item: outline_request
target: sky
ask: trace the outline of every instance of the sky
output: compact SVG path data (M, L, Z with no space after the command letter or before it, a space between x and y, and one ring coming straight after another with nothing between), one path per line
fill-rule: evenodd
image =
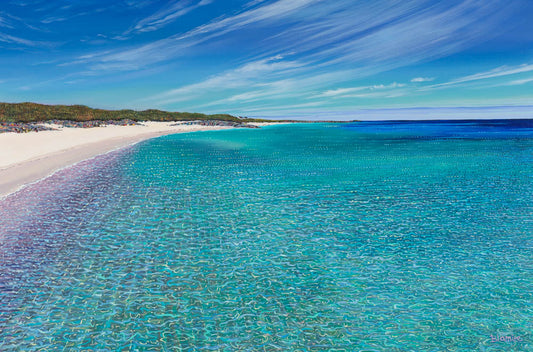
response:
M114 0L18 0L3 0L0 5L0 101L11 102L29 101L50 104L84 104L92 107L116 109L126 108L213 113L228 113L240 116L277 118L331 119L394 119L395 114L409 117L413 111L416 118L434 118L443 112L448 117L455 107L465 117L472 112L474 117L533 117L533 1L529 0L211 0Z

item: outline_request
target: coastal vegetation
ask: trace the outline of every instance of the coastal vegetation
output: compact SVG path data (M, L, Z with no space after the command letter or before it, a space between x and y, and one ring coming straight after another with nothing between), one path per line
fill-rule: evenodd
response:
M26 103L0 103L0 122L19 122L23 123L40 122L55 120L65 120L82 122L87 121L100 120L104 121L117 120L150 121L180 121L211 120L241 122L259 122L268 120L242 118L227 114L218 114L208 115L200 113L180 112L171 112L152 109L142 111L138 111L129 109L121 110L114 110L96 109L81 105L48 105L24 102Z

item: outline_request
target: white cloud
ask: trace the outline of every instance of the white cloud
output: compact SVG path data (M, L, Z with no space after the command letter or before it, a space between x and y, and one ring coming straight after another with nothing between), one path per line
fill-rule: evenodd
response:
M508 66L501 66L492 70L478 73L466 76L447 82L431 86L428 88L435 88L448 86L471 82L488 79L506 76L529 72L533 71L533 64L524 64L510 67Z
M153 31L163 27L173 22L178 18L181 17L198 8L211 4L214 0L201 0L196 2L189 0L182 0L180 1L175 1L170 3L170 5L143 19L136 24L133 29L127 31L125 34L126 35L132 32L144 32Z
M531 82L533 82L533 78L527 78L525 79L515 80L508 83L508 85L522 85Z
M250 62L241 66L236 69L227 71L209 78L201 82L185 86L175 89L147 98L147 100L153 101L162 104L189 100L200 95L212 92L213 90L220 91L246 87L259 86L260 81L264 80L265 76L273 80L279 80L283 78L282 75L302 68L306 64L296 61L289 61L283 60L283 56L278 55L266 59ZM241 95L241 99L246 97L246 95Z
M343 98L347 97L378 96L387 96L391 94L390 92L385 94L381 93L372 93L354 94L352 93L365 91L369 92L378 90L392 90L398 88L402 88L406 86L405 84L395 82L387 85L382 84L376 85L355 87L334 89L332 90L328 90L314 97L316 98L329 97L337 97Z
M358 91L364 90L368 87L354 87L350 88L340 88L326 91L317 96L318 97L333 97L346 94L348 93L352 93Z
M426 77L417 77L412 79L411 78L411 82L416 83L426 82L430 82L434 80L434 78Z
M13 27L9 20L1 16L0 17L0 27L13 28Z
M34 41L14 36L9 35L4 33L0 33L0 42L11 43L16 44L20 44L28 46L48 45L48 43Z

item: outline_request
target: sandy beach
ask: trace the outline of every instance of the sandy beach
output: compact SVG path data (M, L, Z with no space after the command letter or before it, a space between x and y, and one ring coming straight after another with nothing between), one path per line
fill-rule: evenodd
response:
M109 126L90 128L58 128L58 130L23 133L0 133L0 198L16 191L26 184L32 183L48 176L58 170L86 159L148 139L169 134L198 131L227 129L232 127L221 126L179 125L171 126L176 122L144 122L143 125L127 126Z

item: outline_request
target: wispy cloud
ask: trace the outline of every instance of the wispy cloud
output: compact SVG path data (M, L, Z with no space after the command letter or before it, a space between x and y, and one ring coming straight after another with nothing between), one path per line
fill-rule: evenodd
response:
M436 78L426 77L418 77L411 79L411 82L414 83L430 82L434 80Z
M36 31L42 31L42 29L37 27L30 22L33 22L38 25L41 21L35 21L27 18L23 18L19 17L7 12L0 12L0 27L3 27L9 30L13 30L17 36L20 36L21 29L27 28ZM16 4L19 6L23 6L24 5Z
M83 59L75 60L73 62L93 64L92 70L108 71L128 67L138 69L159 62L186 55L190 49L201 44L245 27L255 27L267 24L283 23L283 19L292 15L299 10L314 3L320 3L320 0L279 0L265 5L251 8L236 15L222 18L200 26L182 34L178 34L146 44L122 50L116 50L112 52L93 53L91 60ZM159 14L141 21L133 30L142 31L168 23L165 19L167 17L160 18L162 13L167 13L168 9ZM210 1L203 1L197 2L196 7L207 5ZM279 49L277 52L288 52ZM171 17L176 16L175 12Z
M372 96L373 94L366 93L366 95L360 94L354 95L353 93L365 91L388 90L392 90L398 88L402 88L406 86L405 84L395 82L387 85L381 84L377 85L365 86L346 88L341 88L332 90L328 90L316 96L317 97L329 97L342 98L346 97L367 96ZM378 94L377 96L382 96L382 94Z
M363 90L367 87L352 87L350 88L340 88L336 89L328 90L316 96L317 97L334 97L352 93Z
M303 62L283 60L283 56L278 55L273 57L247 63L236 69L227 71L223 73L213 76L201 82L185 86L175 89L147 98L148 101L156 102L158 104L167 104L175 102L184 101L206 94L210 94L214 91L228 90L246 87L255 87L275 84L277 89L281 88L279 85L272 82L278 80L283 80L283 75L302 69L305 65ZM263 82L266 76L271 80L269 84ZM234 98L234 100L241 100L247 96L242 94L239 98Z
M529 72L533 71L533 64L524 64L516 66L501 66L492 70L487 71L465 76L443 83L433 85L427 88L435 88L461 84L494 78L513 75L523 73Z
M135 8L143 8L153 3L153 0L124 0L124 4L127 6Z
M427 1L376 0L370 5L366 2L341 1L323 2L300 9L297 13L284 15L288 21L292 21L294 25L282 31L266 43L275 49L280 45L285 45L284 50L292 50L305 53L325 65L341 64L373 66L388 69L448 55L470 46L481 40L485 40L494 35L493 29L513 6L501 9L502 2L498 0L442 2L429 7Z
M28 46L40 46L45 45L47 46L51 43L46 43L42 42L34 41L18 37L10 35L4 33L0 33L0 42L8 43L17 44Z
M69 17L61 16L57 16L53 17L48 17L42 20L41 23L46 24L48 24L56 22L61 22L65 21L69 19Z
M13 24L12 26L11 21L4 17L0 13L0 27L11 28L13 28Z
M131 29L125 32L124 36L134 32L147 32L156 30L165 26L173 22L177 19L200 7L211 4L214 0L183 0L179 1L174 1L169 3L166 7L162 8L153 14L141 20Z
M508 83L508 85L522 85L531 82L533 82L533 78L528 78L524 79L514 80Z

